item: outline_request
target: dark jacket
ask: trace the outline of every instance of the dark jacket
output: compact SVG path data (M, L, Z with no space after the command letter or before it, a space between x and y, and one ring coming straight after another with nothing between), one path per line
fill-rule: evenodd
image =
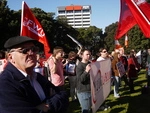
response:
M42 102L34 89L31 85L29 80L15 67L10 63L8 63L8 64L3 72L0 76L0 113L40 113L40 111L35 108L38 105L42 103ZM54 85L50 82L43 76L39 74L37 74L37 80L43 89L44 92L46 96L46 99L50 99L50 88L56 89L54 90L57 92L59 92Z
M136 58L129 58L128 61L128 77L132 79L136 79L138 76L137 77L138 74L136 69L137 67L140 71L140 67L138 63Z
M84 63L80 62L76 68L77 83L77 92L90 92L91 91L90 86L90 74L85 71L85 69L88 63Z

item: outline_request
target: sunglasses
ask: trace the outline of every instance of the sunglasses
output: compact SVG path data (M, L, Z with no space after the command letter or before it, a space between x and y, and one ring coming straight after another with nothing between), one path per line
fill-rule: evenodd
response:
M107 51L102 51L102 53L107 53Z
M11 49L10 52L18 52L23 54L27 54L30 50L35 53L39 52L39 48L35 46L31 46L30 48L26 48L18 49L19 50L15 49Z

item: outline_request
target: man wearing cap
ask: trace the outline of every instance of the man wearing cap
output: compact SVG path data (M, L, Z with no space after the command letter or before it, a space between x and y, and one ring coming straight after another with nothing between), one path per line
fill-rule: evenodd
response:
M64 93L60 93L59 91L53 84L40 74L33 71L34 68L36 64L36 53L38 52L38 48L35 46L37 42L37 41L31 38L24 36L17 36L9 39L5 42L4 47L7 49L8 53L8 63L5 69L1 74L0 79L0 113L35 113L52 112L59 113L60 111L64 112L65 110L64 108L68 100L67 99L67 95ZM57 93L51 97L50 96L49 91L50 93L50 88L54 89Z

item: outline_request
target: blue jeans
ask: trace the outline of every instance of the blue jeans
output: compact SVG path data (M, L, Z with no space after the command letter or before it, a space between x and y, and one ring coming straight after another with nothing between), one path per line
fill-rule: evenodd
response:
M82 92L78 93L77 91L77 96L82 109L82 113L90 113L91 109L91 92Z
M118 96L119 94L119 92L120 80L121 82L120 77L116 76L114 76L114 77L114 96Z

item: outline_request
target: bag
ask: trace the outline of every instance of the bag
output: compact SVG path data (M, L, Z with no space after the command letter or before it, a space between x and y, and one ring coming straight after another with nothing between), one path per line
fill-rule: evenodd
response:
M47 79L50 81L51 81L51 76L49 66L47 62L45 62L43 69L43 73L45 74L43 74L46 78Z
M76 75L75 72L76 65L72 63L68 63L66 66L66 74L69 76L75 76Z

